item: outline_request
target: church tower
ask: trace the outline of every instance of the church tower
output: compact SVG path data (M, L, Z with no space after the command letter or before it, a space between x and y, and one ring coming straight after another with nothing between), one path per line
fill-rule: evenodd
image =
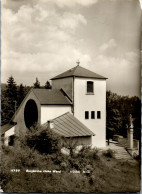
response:
M91 130L96 135L92 137L92 145L94 146L101 147L105 147L106 143L106 79L108 79L104 77L95 73L80 66L79 61L77 66L51 79L52 81L52 85L53 89L62 89L66 96L72 103L72 114L77 118Z

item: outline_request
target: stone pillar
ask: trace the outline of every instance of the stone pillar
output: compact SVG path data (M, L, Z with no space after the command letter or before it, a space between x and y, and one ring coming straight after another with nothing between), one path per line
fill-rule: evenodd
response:
M139 151L138 148L134 148L133 141L134 143L133 136L133 128L134 130L132 115L130 115L130 125L128 129L128 146L127 150L129 154L133 157L137 155L139 155Z
M130 128L129 135L129 148L133 149L133 128Z
M130 126L128 130L128 144L129 148L133 149L133 121L131 113L130 115Z

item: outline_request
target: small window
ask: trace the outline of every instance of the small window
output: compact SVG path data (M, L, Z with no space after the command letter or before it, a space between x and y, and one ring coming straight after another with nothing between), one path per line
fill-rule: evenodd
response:
M13 135L9 137L9 146L13 146L14 144L14 142L15 136Z
M91 81L87 81L87 93L90 94L94 93L94 83Z
M101 111L97 111L97 119L101 119Z
M91 119L95 119L95 111L91 111Z
M89 119L89 111L85 111L85 119Z

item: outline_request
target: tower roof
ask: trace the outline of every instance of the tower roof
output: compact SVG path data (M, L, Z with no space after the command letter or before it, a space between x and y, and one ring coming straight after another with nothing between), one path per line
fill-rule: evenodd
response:
M68 69L70 70L63 72L65 73L62 73L56 76L51 79L52 80L63 78L70 77L75 77L90 78L103 79L107 79L107 78L93 72L87 69L82 67L79 65L75 66L74 68Z

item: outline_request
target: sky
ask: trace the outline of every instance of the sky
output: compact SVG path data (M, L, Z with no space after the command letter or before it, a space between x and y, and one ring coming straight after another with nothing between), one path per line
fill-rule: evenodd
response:
M53 0L4 0L2 3L2 33L1 37L2 41L1 52L2 59L1 74L1 82L6 83L9 76L13 76L17 84L23 83L25 85L33 85L37 76L42 86L47 80L77 65L76 61L80 60L80 65L103 76L107 77L107 89L122 95L136 96L140 96L140 47L141 25L141 10L139 0Z

